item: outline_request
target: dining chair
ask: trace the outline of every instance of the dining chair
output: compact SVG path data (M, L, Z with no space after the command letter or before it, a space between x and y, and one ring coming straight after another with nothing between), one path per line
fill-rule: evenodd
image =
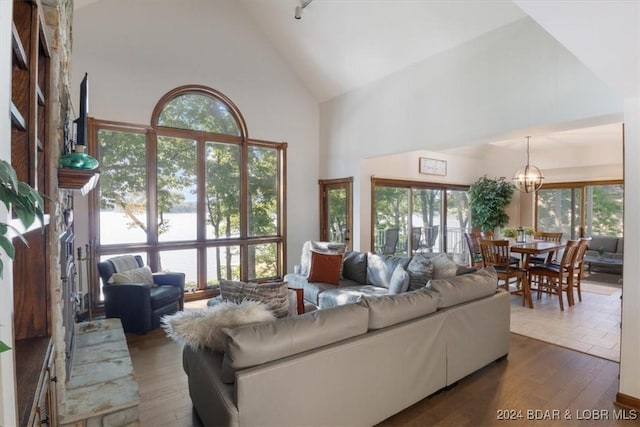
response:
M558 296L560 308L564 312L563 293L567 293L567 299L569 306L574 305L573 296L573 286L576 257L579 244L579 240L568 240L565 247L561 261L557 263L550 262L538 265L530 266L528 271L531 284L536 286L538 300L541 296L542 292Z
M491 230L487 230L485 231L480 231L481 239L491 240L495 240L494 232ZM510 259L510 264L514 266L519 266L521 262L521 259L515 256L510 256L509 261Z
M503 287L512 294L518 294L522 295L522 304L532 306L531 297L528 280L527 273L525 269L513 265L510 260L510 249L508 240L501 240L479 239L483 265L485 267L493 266L496 271L498 279L504 281ZM510 280L516 278L516 289L512 291L509 287Z
M476 268L480 268L483 266L482 257L480 246L481 232L477 231L472 231L464 233L465 239L469 253L469 266Z
M581 283L583 278L584 272L584 259L589 242L592 238L580 238L577 253L575 258L574 273L574 282L573 286L577 292L579 302L583 301L582 300L581 295Z
M534 240L538 240L552 242L561 242L563 232L540 232L534 232L533 236ZM529 259L530 264L536 265L543 264L547 262L551 262L555 259L557 254L553 251L545 256L534 256Z

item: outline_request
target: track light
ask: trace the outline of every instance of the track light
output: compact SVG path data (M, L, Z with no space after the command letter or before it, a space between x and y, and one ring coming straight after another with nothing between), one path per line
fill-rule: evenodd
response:
M294 16L297 20L301 19L303 11L313 0L304 0L302 4L303 5L300 5L296 6L295 10L295 14Z

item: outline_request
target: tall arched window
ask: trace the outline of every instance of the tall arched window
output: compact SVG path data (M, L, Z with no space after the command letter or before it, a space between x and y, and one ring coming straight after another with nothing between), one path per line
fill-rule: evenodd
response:
M207 295L222 280L271 280L283 277L285 227L283 222L284 180L286 144L249 139L244 120L236 106L224 95L212 89L200 86L183 86L170 91L158 103L153 111L150 127L93 120L92 131L101 165L101 177L94 204L97 252L101 259L124 253L145 255L152 269L186 272L187 288L195 294Z

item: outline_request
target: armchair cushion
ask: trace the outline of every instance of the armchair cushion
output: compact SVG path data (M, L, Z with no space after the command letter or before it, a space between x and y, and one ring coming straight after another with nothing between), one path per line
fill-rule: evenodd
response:
M182 295L181 289L177 287L173 286L158 286L151 288L150 293L151 308L156 309L160 308L180 299L181 299Z
M116 284L127 283L142 283L151 285L155 285L154 280L151 270L148 266L143 266L145 267L136 268L126 271L113 273L111 277L109 278L108 283Z

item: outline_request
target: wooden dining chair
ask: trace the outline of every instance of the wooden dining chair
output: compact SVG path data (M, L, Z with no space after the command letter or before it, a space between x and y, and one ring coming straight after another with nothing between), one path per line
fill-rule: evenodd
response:
M561 242L563 232L538 232L534 232L533 236L534 240L539 240L551 242ZM529 262L534 265L538 265L554 261L557 255L555 251L553 251L543 257L530 257Z
M494 233L492 230L482 231L480 233L481 239L492 240L496 239L495 238ZM515 256L510 256L509 261L510 259L510 264L514 266L520 266L521 262L521 259Z
M566 244L561 261L557 263L546 263L529 267L529 276L532 286L535 286L537 293L539 299L542 293L546 293L558 296L560 308L564 312L563 292L567 294L567 301L570 306L574 304L573 297L573 287L576 257L579 244L579 240L569 240Z
M497 273L498 281L504 281L503 287L513 294L518 294L522 295L522 303L532 308L532 303L527 274L526 270L513 265L510 260L510 249L508 240L497 240L481 239L480 243L483 265L485 267L493 266ZM510 290L509 284L514 277L516 280L516 290Z
M582 300L581 295L581 283L583 278L584 272L584 259L589 242L592 238L579 238L579 244L578 249L575 258L573 285L577 292L579 302L583 301Z
M472 231L464 234L465 238L469 252L469 266L476 268L480 268L483 266L482 257L480 246L481 232L477 231Z

